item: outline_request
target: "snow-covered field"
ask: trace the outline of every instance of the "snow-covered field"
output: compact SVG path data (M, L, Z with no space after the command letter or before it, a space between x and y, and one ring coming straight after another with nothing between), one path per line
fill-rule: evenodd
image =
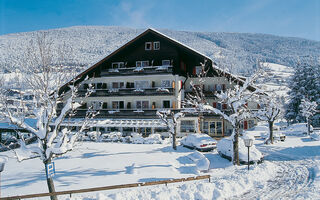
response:
M72 195L72 199L220 199L229 198L252 199L320 199L320 142L306 137L288 136L286 142L279 142L273 145L264 145L262 140L255 140L256 147L265 154L265 162L259 165L251 166L251 170L247 172L247 166L234 166L228 161L220 157L215 151L202 154L210 161L210 171L205 173L198 171L195 163L188 156L195 151L179 146L176 152L171 149L170 144L137 144L103 143L86 142L78 144L74 150L59 158L55 159L56 173L54 179L57 191L139 182L144 182L209 174L211 175L211 183L206 180L191 182L136 188ZM39 159L29 160L19 163L11 157L1 175L1 181L2 196L20 195L25 194L47 192L43 165ZM13 152L5 152L0 155L12 157ZM61 196L60 199L70 199L70 196Z

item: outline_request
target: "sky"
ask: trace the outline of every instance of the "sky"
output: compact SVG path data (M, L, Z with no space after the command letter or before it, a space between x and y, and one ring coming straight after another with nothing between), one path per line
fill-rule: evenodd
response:
M262 33L284 36L289 36L305 38L320 41L320 0L0 0L0 35L11 33L31 31L85 25L122 26L136 28L160 28L191 31Z

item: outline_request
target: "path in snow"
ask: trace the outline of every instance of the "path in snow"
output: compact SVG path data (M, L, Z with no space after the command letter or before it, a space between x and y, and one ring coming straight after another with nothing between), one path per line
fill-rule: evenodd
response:
M320 195L317 193L312 185L314 178L314 174L312 169L314 162L307 162L303 163L294 161L278 161L277 163L280 167L274 180L270 180L264 185L258 185L248 192L237 198L242 199L298 199L300 198L305 199L306 193L309 197L312 193L313 198L319 199Z
M265 155L265 159L270 161L274 163L279 166L276 177L272 180L268 180L266 184L257 185L249 191L242 195L234 198L243 199L311 199L320 199L319 186L320 185L314 184L315 176L315 169L319 164L317 157L310 157L313 153L312 151L308 151L308 147L303 147L283 148L276 146L267 146L263 145L258 147ZM316 146L310 148L318 149Z

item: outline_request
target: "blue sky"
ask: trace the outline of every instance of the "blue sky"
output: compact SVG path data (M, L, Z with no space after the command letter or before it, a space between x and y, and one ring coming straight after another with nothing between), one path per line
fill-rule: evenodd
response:
M320 41L320 0L175 0L118 0L10 0L0 0L0 35L10 33L30 31L64 27L79 25L90 25L123 26L138 28L145 28L149 27L158 28L165 28L179 30L219 32L236 32L265 33L286 36L300 37Z

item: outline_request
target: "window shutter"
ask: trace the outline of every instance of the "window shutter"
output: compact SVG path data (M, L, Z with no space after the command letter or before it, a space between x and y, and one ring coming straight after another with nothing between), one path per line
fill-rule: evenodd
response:
M217 85L215 84L213 88L215 92L217 89Z
M222 107L223 109L227 109L227 104L223 104Z
M193 75L196 75L196 67L194 67L193 70Z
M175 86L175 81L172 81L172 87L174 90Z
M246 121L244 121L244 130L248 129L248 122Z
M172 108L174 108L175 110L176 106L176 102L174 100L172 103Z
M260 104L257 104L257 109L260 109Z
M226 85L224 84L222 84L222 90L225 91L226 89Z
M215 102L213 102L213 107L216 108L217 107L217 103Z

